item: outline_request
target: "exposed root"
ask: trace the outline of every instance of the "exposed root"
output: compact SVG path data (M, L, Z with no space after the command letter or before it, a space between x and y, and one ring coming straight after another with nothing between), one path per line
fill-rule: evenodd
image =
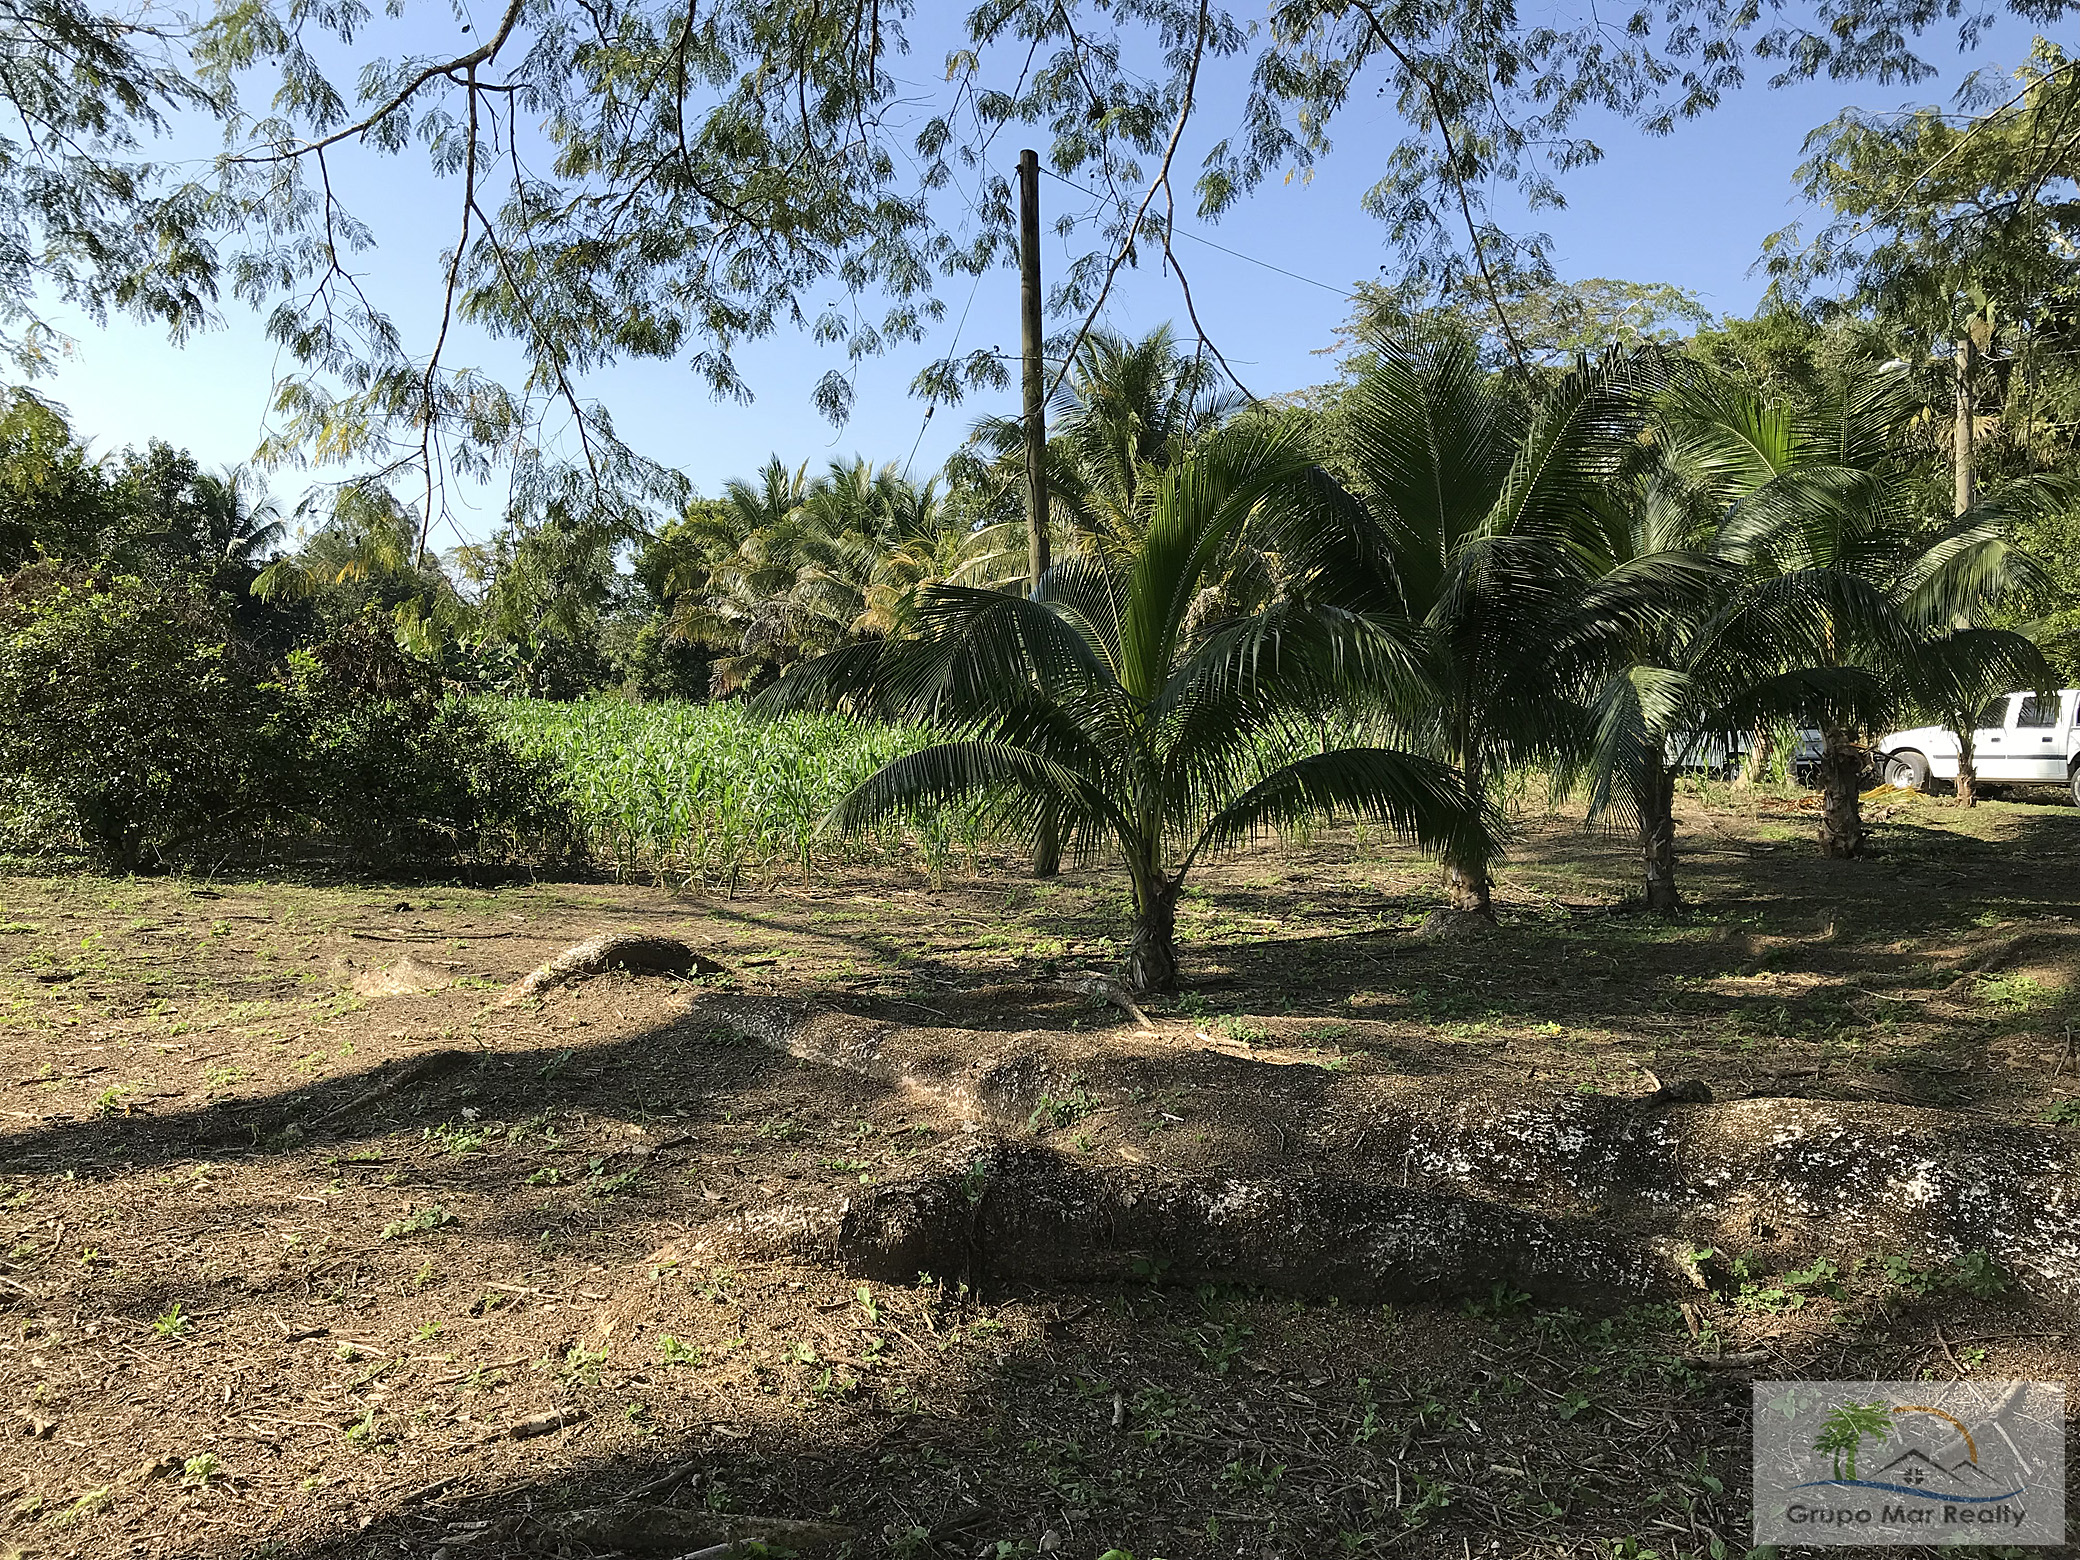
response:
M1111 978L1087 972L1079 972L1063 979L1041 983L1041 989L1057 990L1102 1000L1123 1011L1145 1030L1153 1030L1154 1026L1146 1013L1135 1001L1132 995L1123 984Z
M315 1118L315 1123L323 1123L364 1108L392 1095L409 1086L452 1072L470 1064L474 1058L470 1052L454 1049L445 1049L425 1054L392 1071L362 1093Z
M523 1001L563 984L612 969L677 974L713 974L723 967L676 939L638 934L603 934L566 949L515 983L501 1000L503 1006Z
M1327 1174L1272 1180L1191 1177L1146 1166L1091 1167L1039 1146L1001 1143L955 1146L954 1166L872 1189L841 1208L784 1207L745 1221L745 1239L775 1255L814 1256L862 1277L907 1282L923 1271L971 1282L1226 1282L1368 1302L1490 1294L1498 1285L1559 1301L1581 1302L1694 1292L1703 1286L1684 1241L1624 1234L1449 1194L1387 1187Z
M1491 913L1447 907L1432 911L1417 928L1415 936L1426 941L1459 941L1485 938L1498 929Z
M794 1553L808 1559L835 1554L860 1538L857 1529L832 1523L754 1516L730 1516L708 1511L629 1503L536 1517L523 1513L484 1522L451 1524L447 1532L451 1543L474 1544L489 1539L538 1541L546 1551L565 1553L630 1553L647 1555L720 1554Z
M994 1245L991 1272L1009 1278L1025 1260L1069 1271L1102 1272L1121 1251L1155 1252L1174 1232L1193 1271L1262 1270L1266 1263L1222 1244L1224 1197L1284 1211L1262 1225L1276 1271L1391 1290L1405 1271L1478 1284L1490 1255L1468 1254L1458 1270L1404 1228L1430 1217L1447 1236L1504 1248L1533 1238L1526 1216L1552 1224L1544 1249L1601 1238L1621 1254L1589 1262L1595 1272L1632 1271L1647 1236L1779 1261L1888 1252L1935 1265L1979 1248L2036 1293L2080 1300L2080 1143L2052 1129L2003 1125L1994 1131L1944 1112L1894 1105L1762 1098L1716 1102L1693 1080L1633 1099L1495 1086L1442 1093L1428 1080L1136 1042L1066 1054L1028 1034L905 1027L770 1002L718 998L703 1013L791 1055L893 1084L998 1135L1043 1139L1053 1108L1070 1099L1089 1123L1139 1118L1158 1089L1189 1111L1192 1098L1250 1101L1250 1109L1195 1112L1197 1152L1223 1167L1188 1183L1151 1169L1075 1172L1102 1178L1070 1196L1067 1170L1015 1169L1022 1192L1080 1205L1110 1244L1079 1247L1066 1232L1052 1254L1039 1227L1025 1256L1016 1238ZM859 1200L841 1237L836 1209L772 1210L765 1238L822 1243L844 1261L866 1263L902 1223L885 1210L884 1188ZM1281 1218L1306 1215L1316 1247L1277 1246ZM918 1229L939 1231L930 1183L900 1194L919 1198ZM1371 1253L1344 1270L1329 1258L1340 1239ZM1547 1271L1527 1256L1516 1286L1538 1293ZM1008 1236L1013 1218L991 1193L990 1216ZM1141 1217L1159 1219L1154 1233L1126 1235ZM1127 1214L1150 1199L1170 1213Z

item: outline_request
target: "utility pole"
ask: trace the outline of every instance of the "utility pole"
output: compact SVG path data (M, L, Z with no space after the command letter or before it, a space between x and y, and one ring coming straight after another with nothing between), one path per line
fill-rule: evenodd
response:
M1020 207L1021 323L1023 370L1023 420L1027 469L1028 567L1028 595L1036 595L1050 562L1046 474L1045 389L1043 355L1043 299L1040 266L1039 164L1036 150L1022 150L1018 160ZM1035 877L1050 878L1059 874L1061 850L1060 819L1050 806L1040 815L1034 843L1033 870Z
M1975 357L1975 344L1967 321L1955 344L1954 469L1954 513L1961 517L1973 507L1976 497L1974 406L1971 378ZM1962 807L1976 806L1977 794L1974 711L1967 709L1951 712L1951 733L1959 749L1955 794Z
M1955 513L1962 517L1975 503L1974 408L1971 380L1975 354L1975 346L1968 327L1960 334L1955 347L1955 420L1954 425Z
M1040 269L1039 165L1036 151L1022 150L1018 160L1021 250L1021 320L1028 521L1028 591L1035 592L1050 563L1048 533L1048 498L1045 475L1045 386L1043 356L1043 299Z

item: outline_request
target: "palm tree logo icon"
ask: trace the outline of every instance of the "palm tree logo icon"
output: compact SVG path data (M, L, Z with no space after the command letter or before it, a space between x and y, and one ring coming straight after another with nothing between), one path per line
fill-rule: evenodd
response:
M1832 1454L1834 1478L1855 1481L1858 1477L1858 1455L1865 1437L1882 1444L1887 1437L1893 1422L1893 1410L1889 1404L1847 1402L1838 1405L1828 1414L1814 1443L1814 1451Z

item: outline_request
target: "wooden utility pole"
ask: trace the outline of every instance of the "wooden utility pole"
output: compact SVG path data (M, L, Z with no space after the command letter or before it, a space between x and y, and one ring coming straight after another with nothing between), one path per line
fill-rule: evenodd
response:
M1975 503L1974 405L1971 382L1975 353L1974 343L1968 329L1960 334L1955 349L1955 412L1954 437L1955 513L1962 517Z
M1039 166L1036 150L1022 150L1018 162L1020 204L1021 324L1023 368L1023 420L1027 469L1028 567L1027 583L1029 595L1036 594L1050 563L1048 497L1045 468L1046 453L1043 306L1040 260ZM1059 874L1061 850L1061 821L1051 807L1040 815L1034 841L1033 870L1036 877L1049 878Z
M1974 403L1971 379L1975 358L1975 347L1968 322L1955 344L1954 469L1954 513L1961 518L1976 502ZM1959 750L1958 776L1955 782L1955 796L1962 807L1974 807L1977 800L1975 733L1976 711L1969 709L1953 711L1948 723Z
M1043 300L1040 267L1039 165L1035 150L1022 150L1018 162L1020 204L1021 266L1021 320L1028 521L1028 591L1035 592L1050 563L1048 532L1048 498L1045 474L1045 385L1043 355Z

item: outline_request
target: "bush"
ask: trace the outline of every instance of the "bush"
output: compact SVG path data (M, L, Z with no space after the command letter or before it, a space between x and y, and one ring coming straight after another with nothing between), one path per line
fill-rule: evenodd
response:
M108 577L42 563L0 583L0 827L31 851L76 846L106 865L127 871L264 845L330 846L361 865L513 855L555 848L564 833L561 783L547 764L522 758L466 706L445 698L437 671L399 648L386 624L356 619L274 666L239 638L222 600L196 580Z
M492 731L476 710L446 695L437 668L400 649L384 623L366 618L343 626L317 645L290 655L286 690L300 739L298 807L323 825L356 860L371 864L397 860L502 857L555 851L569 833L561 774L547 760L524 757Z
M266 785L253 766L271 746L276 712L255 666L243 663L216 602L182 581L148 583L131 575L102 580L84 571L48 562L22 570L0 587L0 769L16 834L45 847L67 832L99 860L126 869L183 847L199 833L238 821Z

